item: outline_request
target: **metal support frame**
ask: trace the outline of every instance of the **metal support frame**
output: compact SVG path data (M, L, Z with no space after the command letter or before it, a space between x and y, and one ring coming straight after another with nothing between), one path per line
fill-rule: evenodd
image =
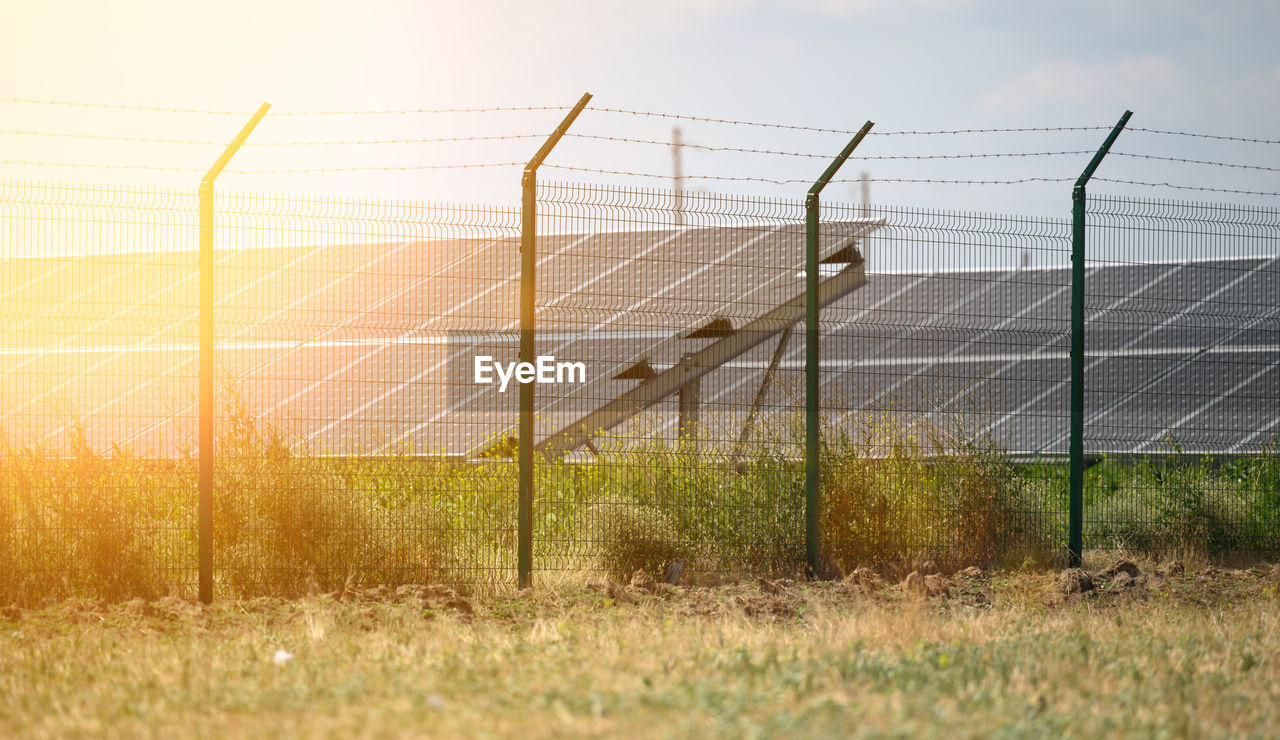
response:
M1131 117L1133 112L1126 110L1076 182L1072 191L1073 216L1072 247L1070 386L1069 503L1068 559L1071 567L1080 567L1083 556L1083 494L1084 472L1083 425L1084 410L1085 296L1086 243L1085 238L1086 185Z
M213 599L213 497L215 461L215 389L214 254L213 226L214 204L214 186L216 179L271 106L264 102L225 149L201 180L199 190L199 365L198 550L198 593L201 603L210 604Z
M820 269L819 250L820 193L875 124L868 120L808 191L805 203L806 219L805 366L806 370L805 453L805 537L807 565L810 576L817 576L820 572L819 513L819 453L820 449L819 414L820 355L818 346L819 326L819 273ZM862 273L862 263L857 268Z
M681 445L690 449L696 449L699 435L701 397L701 378L697 378L683 385L678 392L678 432Z
M734 453L735 461L744 454L754 429L755 422L774 379L792 333L793 327L788 327L781 335L761 383L754 396L752 404L744 421Z
M678 392L684 387L780 333L788 330L804 317L806 301L815 296L821 305L828 305L866 284L862 261L849 264L836 274L821 282L818 290L800 294L747 323L730 335L717 340L697 352L687 354L675 365L643 381L633 388L580 419L550 435L536 446L538 451L548 455L561 455L586 445L592 436L611 429L644 410Z
M522 178L520 332L519 359L523 362L536 363L535 323L536 289L536 171L591 99L591 93L585 92L524 168ZM519 477L517 567L519 589L531 586L533 502L534 495L533 454L535 383L522 382L519 389L518 457Z

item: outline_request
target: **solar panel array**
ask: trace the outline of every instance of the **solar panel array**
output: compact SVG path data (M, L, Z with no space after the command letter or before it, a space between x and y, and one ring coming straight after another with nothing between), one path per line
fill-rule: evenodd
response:
M511 234L487 238L422 239L243 248L218 252L219 369L253 410L318 451L474 454L514 425L516 392L470 382L476 354L512 363L518 349L518 238ZM1013 454L1066 453L1070 274L1066 268L1014 264L1001 269L880 270L874 253L868 263L868 283L825 309L822 345L823 396L844 414L890 409L931 418L981 411L985 428ZM1274 256L1091 265L1088 272L1087 429L1090 453L1150 452L1165 449L1218 453L1254 452L1280 428L1277 312L1280 269ZM171 455L193 443L196 266L193 252L10 258L4 261L3 313L10 318L0 332L4 402L0 422L10 444L57 444L75 417L98 448L121 445L147 455ZM577 419L638 382L615 378L641 361L658 372L711 341L687 335L719 318L735 328L803 291L801 225L762 218L752 225L625 228L544 236L539 242L539 352L586 364L588 383L539 387L539 437ZM769 367L780 334L705 377L702 424L733 440ZM934 237L894 223L897 213L824 223L825 257L853 243L904 246L903 239ZM644 433L675 437L677 412L674 397L653 408ZM783 375L803 370L804 339L796 336L775 365Z

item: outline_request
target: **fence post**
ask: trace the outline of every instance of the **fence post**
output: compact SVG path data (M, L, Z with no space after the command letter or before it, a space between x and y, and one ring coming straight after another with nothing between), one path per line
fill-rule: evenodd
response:
M522 178L521 225L520 347L519 358L521 362L536 363L535 322L536 288L536 171L591 99L590 92L583 95L524 168ZM534 382L521 382L519 388L518 456L519 480L517 564L519 589L531 586L534 477L533 439L534 435Z
M1070 567L1080 567L1083 555L1083 459L1085 288L1086 245L1085 238L1086 185L1133 113L1127 109L1077 180L1072 191L1073 216L1072 237L1070 392L1071 418L1070 422L1069 511L1068 555Z
M820 574L819 514L819 455L820 441L819 386L820 380L818 336L819 332L819 243L820 193L875 124L868 120L808 191L805 203L806 219L806 324L805 366L806 370L805 459L805 536L807 568L811 578Z
M269 109L270 105L264 102L244 126L202 178L199 188L199 338L199 442L198 475L198 528L199 598L202 603L211 604L213 597L213 506L214 458L215 380L214 374L215 328L213 311L214 297L214 256L213 225L215 180Z

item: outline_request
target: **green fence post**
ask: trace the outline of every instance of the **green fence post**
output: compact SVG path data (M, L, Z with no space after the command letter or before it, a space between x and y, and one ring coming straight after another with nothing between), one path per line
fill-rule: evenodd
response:
M807 566L810 577L816 577L820 572L819 509L819 455L820 441L819 386L820 380L818 336L819 332L819 243L820 193L875 124L868 120L808 191L805 203L806 221L806 345L805 484L805 537Z
M1072 241L1070 391L1071 418L1070 423L1070 458L1068 555L1070 567L1080 567L1083 555L1083 432L1084 398L1085 271L1086 255L1085 233L1086 185L1133 113L1127 109L1077 180L1072 191L1073 215Z
M534 333L536 296L536 173L538 168L590 100L591 94L585 93L560 123L525 167L522 176L520 338L519 360L523 362L536 363L536 346ZM519 475L517 565L519 589L531 586L534 477L534 382L521 382L519 389L518 459Z
M199 572L198 593L201 603L210 604L213 598L213 516L215 387L214 364L215 343L214 304L214 244L213 239L214 181L270 108L269 103L263 103L205 174L199 185L199 307L198 311L199 333L199 446L198 469L198 562Z

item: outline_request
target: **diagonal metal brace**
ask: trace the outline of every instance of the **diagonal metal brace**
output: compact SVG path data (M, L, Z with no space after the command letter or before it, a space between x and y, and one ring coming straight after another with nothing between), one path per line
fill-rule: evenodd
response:
M704 376L780 333L788 330L805 317L806 294L802 293L744 325L734 333L682 358L677 364L645 381L579 420L555 432L534 447L551 458L562 455L587 444L591 437L615 427L680 390L683 386ZM819 303L828 306L866 284L864 262L850 264L838 273L820 282Z

